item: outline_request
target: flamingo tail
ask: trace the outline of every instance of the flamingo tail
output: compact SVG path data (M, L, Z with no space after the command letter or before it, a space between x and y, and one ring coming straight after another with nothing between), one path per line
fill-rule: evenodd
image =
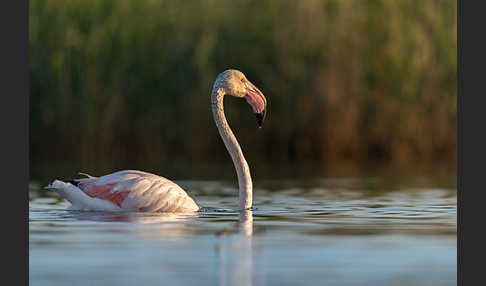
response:
M89 196L76 186L79 184L79 180L71 180L67 182L64 182L59 180L55 180L44 188L48 190L52 190L56 192L72 204L72 209L83 210L96 210L115 211L119 211L120 209L118 206L110 202ZM73 181L73 183L69 182Z

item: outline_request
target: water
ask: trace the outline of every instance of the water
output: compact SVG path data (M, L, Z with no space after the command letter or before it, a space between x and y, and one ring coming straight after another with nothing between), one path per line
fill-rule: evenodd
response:
M32 182L30 187L29 242L30 285L322 285L456 285L456 190L451 186L441 187L432 183L388 185L375 179L360 180L348 179L324 179L308 181L270 181L257 183L254 195L254 211L240 213L233 211L237 206L237 195L233 182L177 181L201 205L208 208L208 212L182 215L149 213L113 213L70 211L64 210L69 204L55 194L40 190L39 184Z

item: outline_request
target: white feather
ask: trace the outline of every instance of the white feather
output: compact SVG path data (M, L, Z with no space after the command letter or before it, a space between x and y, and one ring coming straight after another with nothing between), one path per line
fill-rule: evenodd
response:
M113 211L134 211L167 212L192 212L200 209L193 199L189 197L185 191L176 184L165 178L152 174L144 172L131 170L117 172L97 178L91 176L86 179L78 179L82 185L85 181L87 186L79 188L71 184L56 180L45 188L52 189L68 200L74 209ZM85 191L94 186L103 188L105 185L109 194L129 192L120 206L107 200L90 196Z

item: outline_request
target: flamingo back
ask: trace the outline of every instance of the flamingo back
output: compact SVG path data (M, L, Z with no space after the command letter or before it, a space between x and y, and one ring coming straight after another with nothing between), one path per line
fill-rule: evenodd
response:
M194 201L183 189L173 182L163 177L146 172L131 170L125 170L106 175L99 177L93 177L71 180L70 183L90 198L97 199L109 202L121 211L169 212L189 212L198 211L200 208ZM60 189L64 189L59 194L70 200L72 204L85 209L98 209L90 205L89 200L84 199L82 203L77 199L79 196L66 196L65 185L53 183L47 187L55 190Z

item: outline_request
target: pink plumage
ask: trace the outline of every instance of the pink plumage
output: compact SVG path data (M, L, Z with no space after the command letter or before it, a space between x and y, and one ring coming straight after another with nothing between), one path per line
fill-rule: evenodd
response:
M99 177L92 177L72 180L71 183L66 183L56 180L46 188L56 190L72 203L74 209L117 211L140 211L163 212L181 212L198 211L200 208L186 192L176 184L166 178L145 172L132 170L126 170Z

